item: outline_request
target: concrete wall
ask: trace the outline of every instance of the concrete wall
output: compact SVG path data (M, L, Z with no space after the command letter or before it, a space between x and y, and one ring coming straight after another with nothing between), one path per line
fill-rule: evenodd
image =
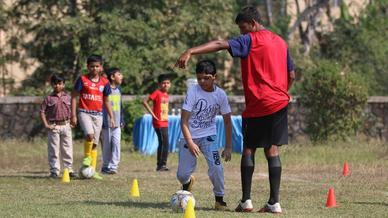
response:
M43 99L40 97L0 97L0 138L32 137L39 136L44 136L46 133L39 118L39 106ZM368 136L386 141L388 141L388 97L370 97L368 101L368 105L365 110L366 119L362 133ZM289 110L289 135L292 140L298 140L307 137L304 133L305 126L304 117L304 111L302 107L301 109L295 101L294 101L290 103ZM229 99L233 115L240 115L244 108L244 96L230 96ZM177 114L181 105L184 97L176 95L174 96L170 96L170 112L174 110ZM123 96L123 101L129 101L135 99L135 96Z

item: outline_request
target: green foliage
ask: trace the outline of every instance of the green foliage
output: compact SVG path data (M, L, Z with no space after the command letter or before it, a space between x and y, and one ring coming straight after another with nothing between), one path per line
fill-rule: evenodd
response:
M307 132L313 141L325 141L329 139L344 139L348 136L354 134L360 124L362 113L367 101L367 89L363 78L353 73L343 71L340 66L328 61L321 61L305 76L300 88L300 97L298 101L306 110Z
M40 64L31 77L24 82L24 86L29 86L38 89L42 87L52 73L64 72L67 76L68 81L74 81L81 73L85 73L85 58L92 53L102 54L105 58L105 67L120 67L124 76L123 93L132 95L150 93L155 87L156 79L159 74L168 72L174 75L173 81L175 85L171 89L171 94L182 94L185 89L184 81L193 74L194 64L198 57L193 58L188 71L174 72L172 68L179 54L189 47L202 43L212 39L228 37L231 32L237 34L238 29L233 22L235 14L235 0L211 0L184 1L166 0L144 1L124 0L110 1L49 1L40 0L36 1L17 1L9 11L12 23L20 29L17 42L19 47L28 50L26 58L32 58L38 60ZM216 60L222 70L223 60L227 53L208 56ZM26 42L21 41L28 33L33 39Z
M142 99L139 97L134 100L125 102L123 103L124 117L125 126L123 131L122 138L127 141L132 141L133 130L136 119L140 118L144 113L143 107L142 104Z
M321 44L321 52L324 57L340 62L344 66L365 77L369 84L370 94L375 95L388 95L388 71L387 67L388 53L388 42L386 39L388 32L387 24L388 20L388 0L375 1L369 5L361 15L360 20L356 23L344 18L337 21L335 25L335 31L323 37Z

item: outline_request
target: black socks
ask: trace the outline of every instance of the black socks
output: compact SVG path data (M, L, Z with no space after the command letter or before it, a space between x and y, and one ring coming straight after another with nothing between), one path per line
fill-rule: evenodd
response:
M254 153L250 155L243 155L241 159L241 170L240 168L241 174L242 189L243 195L241 201L244 202L249 199L251 198L250 193L251 193L251 189L252 177L254 170Z
M270 185L270 197L268 203L272 205L278 202L279 202L279 193L281 177L281 173L282 169L281 165L280 158L279 156L275 156L271 157L267 157L268 163L269 181Z

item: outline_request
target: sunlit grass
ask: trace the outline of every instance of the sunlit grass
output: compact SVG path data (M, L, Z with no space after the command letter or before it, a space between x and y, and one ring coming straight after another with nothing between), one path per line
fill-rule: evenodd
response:
M103 181L87 180L72 180L70 184L64 184L57 180L48 179L46 139L36 139L32 141L18 140L5 140L0 143L0 217L146 217L182 217L183 214L174 214L168 205L170 197L180 187L175 177L178 159L176 154L170 154L168 163L171 171L160 173L155 171L156 157L143 155L133 151L128 144L123 144L122 159L118 175L105 176ZM286 217L387 217L388 199L388 144L355 142L331 143L320 145L288 145L283 147L281 153L283 172L281 191L281 203ZM207 176L206 160L199 158L198 169L195 175L197 179L193 193L197 202L196 213L197 217L257 217L258 213L240 214L232 212L217 212L212 210L214 202L211 184ZM267 201L269 189L268 185L267 166L262 150L258 150L256 156L256 165L252 190L252 199L256 210ZM240 173L240 154L233 154L232 161L224 164L225 174L226 201L232 210L241 196ZM338 206L330 209L324 208L329 187L334 187ZM79 140L74 143L75 169L80 167L83 145ZM141 197L136 199L130 197L129 192L132 180L138 178ZM350 177L342 177L342 168L344 161L348 161L352 173Z

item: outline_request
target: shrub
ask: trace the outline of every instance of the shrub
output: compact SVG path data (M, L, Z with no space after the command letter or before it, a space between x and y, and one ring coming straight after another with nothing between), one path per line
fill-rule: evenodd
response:
M306 73L300 87L300 97L298 100L302 107L306 109L306 117L307 127L306 131L313 141L325 141L329 139L344 139L348 136L354 134L360 125L362 120L362 113L367 101L367 86L364 79L357 74L342 71L338 65L328 61L322 60L316 67L312 68L311 73Z
M126 141L132 141L132 137L134 124L136 120L137 119L141 117L144 113L142 103L141 104L142 100L141 98L135 98L137 99L131 101L125 102L123 102L124 118L125 126L123 131L122 138Z

